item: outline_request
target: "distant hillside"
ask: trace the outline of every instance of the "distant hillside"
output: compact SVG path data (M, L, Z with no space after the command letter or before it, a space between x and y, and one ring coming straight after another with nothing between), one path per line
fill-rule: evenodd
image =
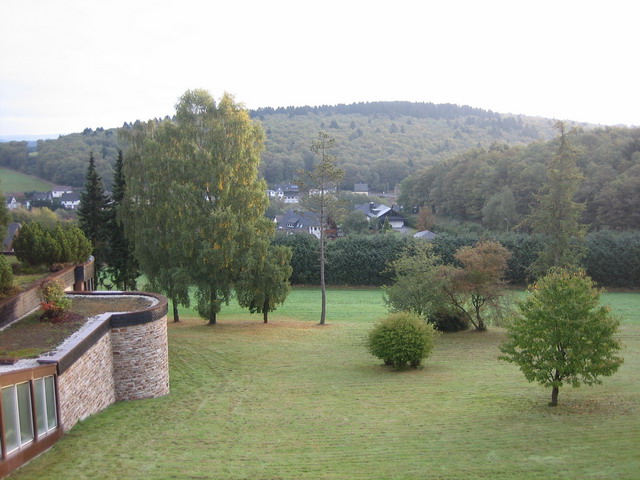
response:
M308 147L321 129L336 139L336 154L340 165L346 172L342 188L351 189L354 183L368 183L372 190L390 190L410 174L472 148L482 147L487 148L496 143L512 145L553 138L552 120L532 117L505 115L472 107L443 104L400 102L373 102L345 105L310 107L262 108L249 113L261 122L266 132L266 142L261 171L268 183L273 184L293 180L298 170L311 167L315 159ZM99 173L109 189L118 148L117 129L98 128L61 136L55 139L39 140L36 145L25 142L12 142L0 143L0 165L41 177L58 184L82 186L90 151L94 152Z
M0 194L13 193L19 193L31 191L50 191L54 185L52 183L36 177L28 175L12 170L5 168L0 168Z
M343 188L352 189L354 183L368 183L371 188L379 191L391 189L413 172L470 149L481 147L487 148L496 143L509 145L522 144L553 138L553 120L521 116L510 116L471 107L443 104L400 102L376 102L332 106L310 107L265 108L252 111L251 115L262 122L267 134L266 150L263 156L262 172L268 183L273 184L290 180L295 177L297 170L310 167L315 159L308 146L321 129L337 140L335 151L339 165L346 171Z
M66 185L78 187L83 186L90 152L94 153L97 168L108 189L110 186L113 174L113 166L117 157L118 146L116 129L86 129L81 133L75 133L61 136L55 139L39 140L34 146L31 142L21 141L16 141L0 143L0 165L28 174L37 176L59 185Z
M481 221L489 228L504 229L518 224L522 218L530 212L540 188L546 181L545 164L558 150L558 141L554 140L545 142L537 142L524 146L494 146L487 149L477 148L449 158L435 165L423 169L406 178L401 185L400 203L409 209L418 206L428 205L434 213L462 220ZM594 228L606 227L617 230L640 229L640 128L605 127L593 130L576 129L568 134L567 138L575 150L577 164L584 176L576 197L577 201L585 204L582 221Z

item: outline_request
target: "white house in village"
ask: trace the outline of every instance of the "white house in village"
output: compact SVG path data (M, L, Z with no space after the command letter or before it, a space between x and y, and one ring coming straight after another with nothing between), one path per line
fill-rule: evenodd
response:
M14 210L18 208L22 205L20 202L18 202L15 196L7 196L5 200L6 201L6 205L8 210Z
M80 192L71 192L69 193L64 193L58 198L61 204L65 209L69 209L76 210L80 204Z
M298 185L292 184L286 184L288 185L279 186L274 189L269 189L267 192L269 197L277 199L281 201L286 204L295 204L299 203L300 199L300 194Z
M70 187L65 186L63 187L55 187L57 188L51 190L51 194L52 198L56 199L60 199L64 194L69 194L73 193L73 189Z

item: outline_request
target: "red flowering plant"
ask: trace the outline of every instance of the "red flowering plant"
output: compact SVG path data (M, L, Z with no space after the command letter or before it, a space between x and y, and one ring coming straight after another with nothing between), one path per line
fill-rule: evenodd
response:
M40 287L39 292L42 299L41 306L42 311L41 320L57 323L64 321L65 314L71 306L71 300L65 296L63 283L57 279L49 282L45 283Z

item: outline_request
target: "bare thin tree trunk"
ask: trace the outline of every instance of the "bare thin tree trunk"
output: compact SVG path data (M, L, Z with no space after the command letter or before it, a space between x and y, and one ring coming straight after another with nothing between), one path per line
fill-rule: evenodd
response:
M321 305L321 312L320 325L324 325L326 316L326 296L325 273L325 246L324 223L324 179L321 187L320 220L320 282L322 298Z

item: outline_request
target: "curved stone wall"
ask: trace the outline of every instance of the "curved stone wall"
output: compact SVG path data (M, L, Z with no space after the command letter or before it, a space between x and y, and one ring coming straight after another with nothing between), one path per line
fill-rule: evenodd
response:
M66 432L78 421L103 409L116 401L158 397L169 393L168 343L167 336L167 301L164 296L145 292L78 292L73 295L92 296L138 295L156 298L156 304L140 311L106 314L66 346L53 354L38 359L38 363L57 364L62 424Z
M57 408L59 421L56 429L41 438L37 437L29 444L0 458L0 476L6 474L51 446L62 434L72 428L78 421L98 412L117 401L156 397L169 393L168 345L167 332L167 299L161 295L143 292L78 292L73 295L99 296L120 295L138 295L155 298L156 302L151 306L138 311L119 313L103 314L89 321L86 327L68 340L54 352L38 358L31 368L20 368L0 374L0 385L29 381L38 372L55 376Z
M111 333L116 401L137 399L161 396L169 393L168 341L167 337L166 302L163 318L151 319L147 322L131 324L132 317L112 316L112 324Z

